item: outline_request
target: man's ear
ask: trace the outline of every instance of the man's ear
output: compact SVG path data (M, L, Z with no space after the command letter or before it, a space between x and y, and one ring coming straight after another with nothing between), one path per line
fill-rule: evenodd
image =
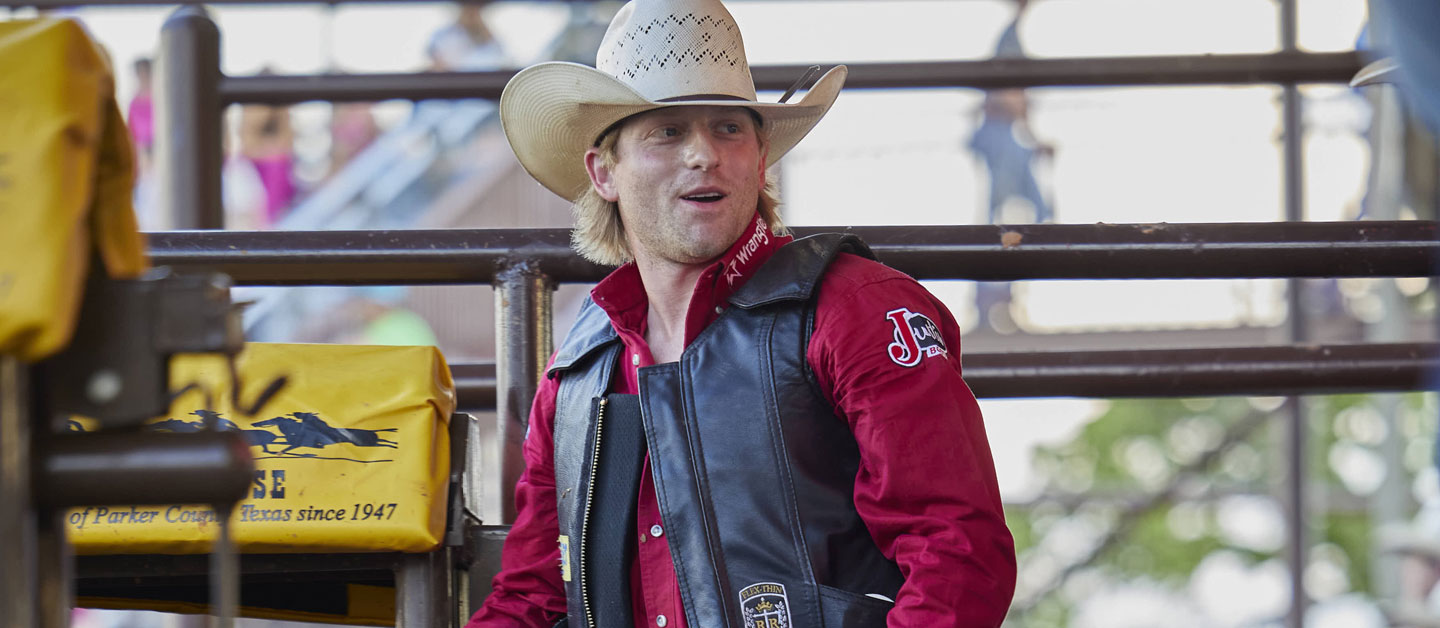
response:
M616 187L611 167L606 165L600 155L600 148L591 146L586 152L584 157L586 169L592 185L598 194L605 200L611 202L617 202L619 197Z

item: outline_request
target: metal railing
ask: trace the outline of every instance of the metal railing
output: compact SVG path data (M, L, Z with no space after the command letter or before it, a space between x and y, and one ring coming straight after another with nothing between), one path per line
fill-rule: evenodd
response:
M1002 59L979 61L934 61L849 64L845 89L876 89L966 87L983 89L1044 86L1083 86L1204 85L1265 82L1279 83L1346 82L1364 65L1359 52L1315 53L1283 52L1264 54L1037 59ZM225 77L219 87L222 103L282 104L319 100L336 102L396 99L446 99L475 98L498 99L514 71L406 74L315 75ZM809 67L804 65L753 66L752 75L758 90L784 91Z
M794 227L797 237L826 232L851 232L863 238L881 261L918 279L961 279L995 281L1033 279L1105 279L1429 276L1440 255L1437 223L1426 221L1328 222L1178 224L849 227ZM500 270L522 259L533 263L555 283L595 283L609 270L581 259L571 248L567 229L448 229L288 232L189 231L148 233L151 260L156 264L224 271L239 285L463 284L496 282Z

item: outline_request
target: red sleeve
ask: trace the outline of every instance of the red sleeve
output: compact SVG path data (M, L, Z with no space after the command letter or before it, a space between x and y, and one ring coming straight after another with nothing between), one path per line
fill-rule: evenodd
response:
M466 625L466 628L513 628L517 626L536 628L551 628L566 611L566 599L561 577L558 541L558 521L555 491L553 427L558 380L546 377L540 382L529 418L529 428L522 452L526 467L514 488L517 517L504 543L501 570L493 580L493 592Z
M889 628L949 626L963 627L1000 626L1006 614L1015 587L1016 567L1013 540L1005 524L990 450L977 401L961 377L959 329L950 312L932 295L910 277L855 256L841 254L822 283L808 357L821 389L851 426L862 456L854 490L855 506L881 551L898 564L906 580L888 617Z

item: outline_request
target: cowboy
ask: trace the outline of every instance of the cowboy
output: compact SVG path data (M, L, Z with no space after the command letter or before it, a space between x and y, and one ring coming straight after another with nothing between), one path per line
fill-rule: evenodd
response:
M1015 559L979 409L961 376L958 326L945 306L911 278L874 261L866 245L850 235L832 234L792 240L780 219L771 167L807 133L834 103L847 69L832 68L795 103L758 102L736 22L718 0L635 0L619 10L602 41L595 67L549 62L519 71L501 96L501 123L521 163L544 187L575 203L574 246L590 261L620 266L594 288L539 384L524 448L526 467L516 486L517 513L490 596L467 626L721 628L762 627L997 626L1003 620L1014 588Z

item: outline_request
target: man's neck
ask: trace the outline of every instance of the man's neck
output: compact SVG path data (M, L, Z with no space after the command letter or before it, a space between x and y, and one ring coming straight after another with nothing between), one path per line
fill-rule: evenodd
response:
M686 319L697 281L709 264L681 264L665 261L637 259L636 264L642 280L648 301L646 341L656 363L677 361L684 349Z

